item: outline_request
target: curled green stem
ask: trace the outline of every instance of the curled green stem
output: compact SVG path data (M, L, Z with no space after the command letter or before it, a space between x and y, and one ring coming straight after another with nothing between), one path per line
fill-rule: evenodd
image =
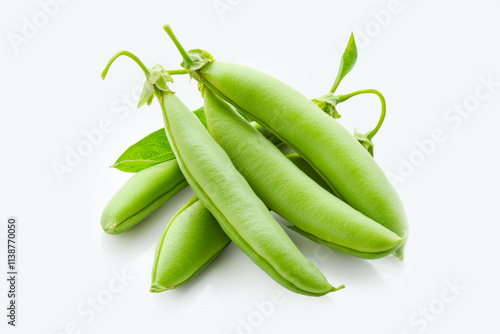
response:
M142 61L136 56L132 53L128 51L120 51L114 55L108 62L106 66L101 75L101 78L104 80L110 67L118 57L122 56L126 56L130 58L136 62L140 67L143 71L147 78L151 74L150 69L144 65Z
M362 94L373 94L379 97L381 104L381 114L378 122L375 128L365 134L368 139L370 140L376 135L383 123L385 119L386 113L386 102L384 96L378 91L374 89L368 89L364 90L361 90L348 94L338 96L339 100L339 103L343 102L355 96Z

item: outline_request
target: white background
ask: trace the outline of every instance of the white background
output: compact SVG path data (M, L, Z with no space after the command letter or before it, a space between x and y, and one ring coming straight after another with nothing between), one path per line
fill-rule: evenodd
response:
M498 219L500 92L499 2L489 0L467 1L400 1L398 6L389 0L325 1L202 0L198 1L70 1L57 7L48 18L37 0L1 2L1 141L1 267L4 272L6 216L19 217L19 325L7 333L136 333L150 331L177 333L306 333L499 333ZM403 263L391 257L373 261L360 260L340 253L326 253L327 249L289 232L302 251L317 264L333 285L346 284L346 289L317 299L287 292L252 263L239 249L232 244L215 262L183 288L159 294L148 293L154 247L171 215L192 195L188 188L134 229L117 236L105 235L98 223L103 206L131 175L108 168L128 146L163 125L158 104L136 110L137 97L128 99L144 81L139 68L129 60L119 58L104 82L99 75L110 56L122 48L136 53L149 66L159 63L170 69L178 68L181 58L161 27L169 22L186 48L208 49L217 59L246 64L274 75L312 98L328 92L337 71L340 57L351 31L355 31L359 53L358 64L339 87L339 94L372 87L384 92L388 103L388 118L375 139L375 158L385 171L400 176L395 185L409 213L411 235ZM377 122L379 101L367 95L339 106L345 128L367 131ZM59 179L53 169L54 163L64 164L69 151L86 141L84 133L96 129L108 118L112 129L68 172ZM196 108L202 103L195 83L179 77L173 87L189 107ZM6 326L6 280L0 282L2 334ZM109 292L116 273L124 271L130 276L116 293ZM22 35L26 21L37 23L37 31L24 31L24 43L16 47L9 39ZM435 131L442 132L440 143L428 144ZM215 10L216 4L230 6L223 12ZM93 312L89 304L95 297L98 305ZM416 143L427 142L426 154ZM486 87L484 79L497 83ZM257 305L267 305L264 312Z

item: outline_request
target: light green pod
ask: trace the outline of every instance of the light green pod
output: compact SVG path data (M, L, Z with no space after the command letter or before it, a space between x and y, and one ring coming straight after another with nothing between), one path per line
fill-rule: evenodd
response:
M104 231L110 234L118 234L130 228L140 222L157 209L173 196L188 185L182 173L176 160L170 160L151 167L141 171L132 176L114 196L110 200L103 211L101 217L101 225Z
M224 250L231 241L224 232L217 221L195 196L182 208L174 215L168 224L157 246L153 268L151 292L160 292L179 287L190 280L201 271ZM328 188L326 183L297 153L292 153L285 156L310 177L314 180L321 183L323 187Z
M280 284L294 292L314 296L320 296L336 290L327 281L323 274L301 253L274 219L266 207L234 166L225 152L212 138L192 113L173 93L157 89L156 93L162 107L167 135L182 172L189 184L205 207L214 215L224 231L238 247L244 251L251 259Z
M312 235L315 239L332 248L363 258L377 258L388 255L400 247L404 240L393 232L364 215L330 193L303 172L278 149L249 124L228 104L217 97L208 89L203 89L205 111L208 129L211 135L230 157L235 167L245 178L255 192L268 207L295 225L295 230L303 231L306 236Z
M266 128L290 146L309 163L327 182L338 196L354 208L392 231L401 237L407 237L407 218L399 196L386 176L370 155L344 127L327 115L312 102L300 93L284 83L262 72L241 65L212 61L197 71L202 83L206 82L234 103L240 111Z
M196 49L187 52L180 43L169 25L165 25L164 29L173 41L183 58L182 66L200 83L208 87L250 119L259 123L291 147L308 162L329 185L337 196L362 213L395 233L402 238L406 238L408 233L406 213L397 193L384 173L369 154L349 132L299 92L274 77L248 67L236 64L215 61L207 51ZM403 246L395 252L399 258L403 258Z
M189 281L202 270L229 245L230 239L224 232L217 221L212 215L195 196L182 208L174 215L167 226L157 247L152 275L151 292L161 292L166 290L178 288Z

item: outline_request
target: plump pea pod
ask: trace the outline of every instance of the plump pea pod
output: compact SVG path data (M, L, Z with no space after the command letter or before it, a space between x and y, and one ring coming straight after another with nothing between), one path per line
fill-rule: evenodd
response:
M195 196L182 208L174 215L168 224L158 244L153 267L151 292L160 292L180 287L196 276L200 272L226 248L230 241L214 217ZM329 188L325 181L315 172L313 168L296 153L292 153L285 156L311 178L320 183L322 187Z
M255 194L244 178L237 172L228 156L215 142L187 108L172 92L161 92L159 99L162 106L167 134L181 169L189 184L206 208L212 213L231 240L276 281L294 292L319 296L335 290L315 266L303 256L272 216L265 205Z
M331 187L337 196L362 213L403 238L407 236L407 218L399 196L386 176L371 156L348 131L299 92L274 77L242 65L215 61L207 51L199 50L185 51L168 25L164 28L176 45L184 59L182 66L198 81L209 88L226 101L230 103L246 116L262 125L291 147L309 163ZM401 247L396 253L401 259L404 253Z
M177 288L185 284L201 271L229 245L230 239L224 232L217 221L212 215L195 196L182 208L174 215L167 226L157 247L152 275L151 292L160 292Z
M205 111L209 133L230 157L235 167L245 178L256 193L268 207L295 225L294 230L302 232L307 237L314 236L312 239L330 247L361 258L379 258L390 254L400 247L404 240L388 229L369 218L328 192L303 172L264 137L252 127L228 104L217 97L208 89L203 89Z
M259 199L242 175L238 172L225 152L212 138L193 113L168 88L165 81L172 80L158 64L152 70L148 68L136 57L127 52L120 52L111 59L103 73L103 78L114 60L121 55L127 55L136 61L143 70L147 78L140 100L149 103L156 94L162 109L166 133L180 168L189 184L204 206L211 212L230 239L270 276L283 286L294 292L312 296L320 296L338 289L331 286L323 275L297 248L284 231L274 219L263 202Z
M141 221L156 210L173 196L188 185L180 169L176 160L169 160L141 171L132 176L112 198L105 207L101 216L101 225L105 232L112 234L117 234L127 230Z

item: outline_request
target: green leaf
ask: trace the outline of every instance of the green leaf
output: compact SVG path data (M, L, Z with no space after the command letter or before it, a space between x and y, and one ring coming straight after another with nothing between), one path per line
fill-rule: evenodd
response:
M195 71L200 69L207 64L211 62L214 60L212 55L208 52L204 50L198 49L194 49L187 52L191 60L191 64L189 64L184 60L181 64L181 66L189 71Z
M151 104L153 100L155 95L153 93L148 100L147 103L147 105L151 105Z
M164 129L162 128L150 134L128 148L117 160L111 167L116 168L122 171L134 173L153 166L162 162L176 158L173 152ZM205 127L207 127L207 122L203 107L193 111L193 112Z
M366 135L359 132L355 129L354 130L354 136L363 147L369 152L372 157L374 156L374 146L371 140L366 137Z
M158 64L153 67L150 77L148 78L148 82L152 85L154 85L159 89L163 91L170 91L170 90L167 85L168 82L173 82L172 78L168 73L161 65Z
M356 63L358 54L354 36L355 35L351 34L348 44L345 50L341 59L339 70L333 86L331 90L331 94L335 92L342 79L350 72Z
M148 106L150 104L154 95L154 86L149 83L149 80L146 80L144 83L142 92L137 107L139 108L143 105L148 102Z
M167 85L167 82L164 76L160 76L156 81L155 84L157 88L163 91L167 91L166 92L170 91L170 90Z
M152 133L131 146L123 153L111 167L113 167L125 172L138 172L149 167L151 167L159 163L173 159L175 156L169 143L163 128Z
M339 102L339 98L331 93L328 93L324 95L312 100L318 107L335 119L337 119L341 117L336 108L336 106Z
M157 64L155 65L154 65L148 78L147 77L148 82L152 85L154 85L156 81L160 78L163 69L161 65Z

